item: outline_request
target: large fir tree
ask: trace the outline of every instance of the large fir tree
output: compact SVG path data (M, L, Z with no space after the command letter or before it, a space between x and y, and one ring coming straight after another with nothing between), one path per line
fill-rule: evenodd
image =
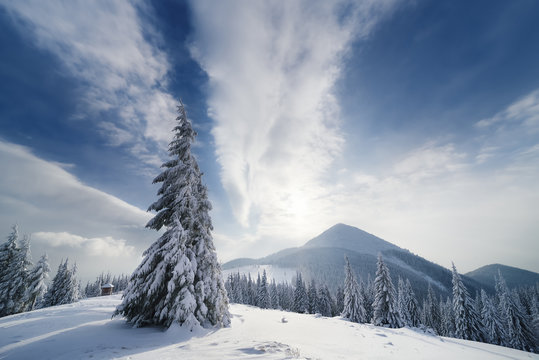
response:
M209 213L211 207L197 162L191 152L191 147L196 135L181 101L178 110L177 124L173 129L174 137L169 146L169 155L173 158L163 164L164 171L155 178L153 182L162 184L157 194L161 197L148 208L158 212L146 226L154 230L166 229L162 236L144 252L144 258L132 275L121 304L117 309L114 315L123 315L136 326L157 325L169 327L174 321L191 329L195 326L228 326L230 321L228 309L228 300L211 235L212 225Z
M375 299L373 303L374 314L373 317L373 324L379 326L388 326L393 328L402 327L402 322L396 305L396 293L389 272L389 270L383 261L381 254L379 254L378 259L376 276L374 284L375 295Z

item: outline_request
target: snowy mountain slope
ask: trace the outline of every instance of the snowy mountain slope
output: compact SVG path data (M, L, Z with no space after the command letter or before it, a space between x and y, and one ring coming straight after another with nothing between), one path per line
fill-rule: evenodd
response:
M355 227L343 224L336 224L321 234L310 240L303 246L304 248L323 247L334 247L346 249L365 254L377 256L379 252L383 252L387 250L402 250L397 246Z
M178 327L171 327L167 332L157 328L133 328L127 325L124 320L110 317L115 306L120 303L120 295L88 299L76 303L0 318L0 359L193 359L407 359L539 359L538 355L493 345L439 337L406 328L400 329L391 329L376 327L372 325L351 323L339 318L329 318L270 310L265 310L242 305L232 305L230 309L233 316L231 328L217 330L198 329L192 333Z
M475 280L486 286L494 287L495 282L494 277L498 275L498 271L500 271L506 282L509 288L517 288L521 286L534 285L539 282L539 274L534 272L500 264L491 264L479 268L465 274L466 276Z
M260 259L237 259L224 264L223 269L232 272L238 272L242 266L257 266L268 265L301 271L305 280L315 279L318 283L325 284L333 291L344 282L344 254L348 257L356 273L366 280L369 275L373 279L376 269L377 254L381 252L396 284L398 276L409 279L419 299L426 295L429 283L438 294L445 297L451 294L451 272L445 268L375 236L357 228L343 224L337 224L311 240L301 247L285 249ZM471 294L483 288L488 292L493 292L493 287L485 285L466 277L462 277Z

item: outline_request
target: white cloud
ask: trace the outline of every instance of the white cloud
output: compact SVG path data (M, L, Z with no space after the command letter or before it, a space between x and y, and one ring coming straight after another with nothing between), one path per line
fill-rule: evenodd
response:
M126 240L122 239L117 240L109 236L105 237L88 238L66 232L37 232L32 234L32 240L42 242L54 248L64 246L85 251L86 254L92 256L123 257L133 255L134 247L126 244Z
M536 133L539 131L539 90L536 90L511 104L505 109L494 115L493 117L480 120L476 123L476 127L481 129L484 128L495 127L502 128L508 126L521 126Z
M43 1L13 1L2 3L13 16L22 33L27 34L38 46L55 54L64 65L68 73L78 79L86 90L85 95L81 100L86 105L79 109L78 118L92 119L99 118L103 112L112 112L110 117L119 123L101 122L95 124L113 146L128 144L133 154L145 161L149 159L151 165L155 165L146 146L146 141L154 141L163 144L168 143L175 116L175 101L166 89L168 65L166 55L147 39L156 37L149 24L142 23L133 2L125 1L69 1L65 2Z
M39 234L35 240L49 239L49 242L35 241L31 244L35 259L43 252L48 252L53 266L63 257L67 257L78 262L81 273L85 276L108 270L122 272L130 272L138 262L140 254L156 237L157 233L143 228L152 215L113 196L86 185L57 164L45 161L35 156L26 148L0 140L0 168L2 172L0 179L0 227L7 235L12 224L19 223L21 232ZM122 254L123 258L121 262L88 257L106 252L118 256ZM53 241L52 234L61 234ZM72 246L55 247L60 244Z
M213 130L218 160L221 166L221 180L227 192L235 217L250 233L248 237L260 238L265 235L282 236L288 239L304 232L310 221L306 221L310 214L317 211L315 204L321 196L325 196L326 174L343 147L343 137L340 130L339 109L334 92L334 84L341 74L343 58L354 40L366 36L379 19L388 11L393 2L369 1L358 2L324 1L271 1L259 2L231 1L227 2L193 1L194 29L192 52L208 75L210 83L209 105L210 115L216 122Z

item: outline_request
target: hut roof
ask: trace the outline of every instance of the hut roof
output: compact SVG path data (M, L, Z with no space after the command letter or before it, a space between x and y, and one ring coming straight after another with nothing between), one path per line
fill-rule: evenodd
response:
M114 288L114 285L109 283L105 284L101 286L102 290L104 288Z

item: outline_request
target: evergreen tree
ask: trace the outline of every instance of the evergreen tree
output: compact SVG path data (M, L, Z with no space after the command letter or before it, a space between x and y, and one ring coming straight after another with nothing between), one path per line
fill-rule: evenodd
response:
M270 308L271 303L269 293L267 281L267 276L266 271L264 268L262 277L260 282L260 286L258 288L258 299L257 303L260 308L266 309Z
M279 296L275 279L272 279L272 281L270 286L270 290L271 308L274 309L280 309L281 307L279 299Z
M336 291L335 302L335 306L332 312L334 316L337 315L341 315L344 310L344 291L342 287L338 286Z
M407 313L408 318L407 319L409 326L416 327L420 326L420 320L419 305L417 301L416 297L410 282L407 278L404 291L406 295L405 296L405 305Z
M296 286L294 292L294 296L293 311L300 313L304 313L308 311L308 298L304 283L302 279L301 273L298 272L296 276Z
M372 320L374 315L373 303L375 299L374 290L374 284L370 275L368 274L366 283L361 278L360 285L360 292L363 298L363 303L365 308L366 316L367 321Z
M379 254L378 259L376 276L374 284L375 295L375 299L373 303L374 314L373 317L373 325L382 326L386 325L392 328L402 327L402 323L396 307L396 296L394 287L390 277L389 270L383 261L381 254Z
M78 282L76 278L76 264L70 270L68 267L68 258L65 262L61 263L49 289L44 297L43 304L45 306L54 306L72 303L79 300L80 295Z
M362 323L368 322L367 321L366 315L363 303L363 299L360 293L359 286L347 257L345 257L345 273L344 296L344 308L342 314L343 317L353 322Z
M406 283L399 276L398 287L398 295L397 308L403 324L405 326L415 327L419 326L419 310L417 302L415 295L411 287L409 280L407 279Z
M161 197L148 208L158 213L148 222L147 227L155 230L166 229L162 236L144 252L144 259L131 276L129 284L124 293L122 304L117 308L115 315L123 315L136 326L151 325L161 325L167 327L176 322L191 329L196 326L229 326L228 300L211 235L212 226L209 214L211 207L197 162L191 152L191 145L194 141L196 134L186 115L184 105L180 102L178 109L177 125L174 129L174 138L169 146L169 155L173 158L163 164L164 171L154 179L154 183L162 183L158 193Z
M410 324L408 310L406 306L406 302L407 302L406 296L407 296L405 288L405 284L402 278L399 275L398 279L397 302L397 309L402 321L403 325L406 326L411 326Z
M249 273L248 276L246 298L246 304L255 306L256 302L256 286L253 282Z
M316 286L314 279L310 282L309 288L307 293L308 295L308 311L310 314L314 314L318 312L318 298Z
M500 272L499 272L496 281L496 291L499 302L499 311L505 324L505 336L504 345L513 348L528 351L534 351L536 346L534 336L529 321L526 317L522 308L519 300L508 288Z
M482 325L479 316L476 312L468 292L459 275L454 264L453 263L452 268L453 278L452 276L453 292L453 309L455 321L455 337L457 338L476 341L484 341L484 336L482 332Z
M505 337L503 324L499 313L491 299L488 296L484 290L481 290L481 297L482 309L481 316L485 331L485 335L486 339L489 343L499 345L503 345Z
M28 285L25 296L25 302L27 306L27 310L29 311L33 310L39 300L43 297L47 290L46 280L47 280L49 276L50 268L48 262L48 258L46 254L44 254L32 270L29 275L28 280Z
M11 233L8 237L7 241L1 245L0 250L0 317L18 313L25 310L25 295L29 268L32 266L29 257L29 245L28 238L24 237L21 242L21 246L18 246L18 227L14 225Z
M441 326L441 318L438 300L437 301L436 296L430 282L429 281L428 287L427 296L426 300L424 304L425 307L424 312L424 325L434 330L435 333L439 335L441 334L440 328Z
M325 285L319 289L318 302L317 308L321 315L329 317L332 316L333 302L333 300L329 291L328 287Z
M451 300L448 296L446 302L440 301L441 325L441 336L453 337L455 330L455 325L453 313L453 305Z

